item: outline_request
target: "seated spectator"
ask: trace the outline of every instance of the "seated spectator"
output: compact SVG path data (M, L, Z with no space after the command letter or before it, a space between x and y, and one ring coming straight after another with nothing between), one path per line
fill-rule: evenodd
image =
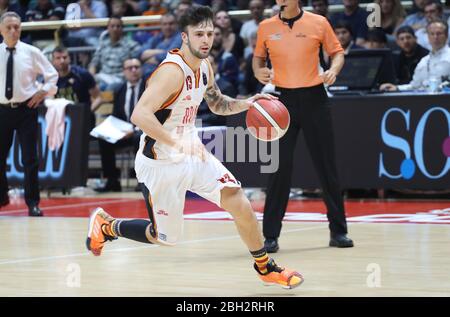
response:
M95 126L95 120L94 111L101 103L100 91L92 75L85 69L76 65L72 65L70 56L66 48L62 47L56 47L52 53L52 64L58 72L59 77L57 84L58 90L55 98L64 98L71 101L85 105L90 113L90 122L89 126L90 130Z
M424 12L427 23L437 19L441 19L444 20L443 7L439 0L428 0L426 6L425 4ZM417 39L417 43L430 51L431 47L429 42L427 32L425 26L424 28L418 29L415 33Z
M364 49L364 47L357 45L354 41L353 33L352 28L350 23L344 20L335 23L333 26L334 31L340 43L344 50L344 55L348 54L350 50L359 49ZM319 54L320 66L324 72L329 69L331 60L325 50L321 47Z
M180 2L179 2L174 10L174 11L177 21L178 22L181 16L183 16L192 5L192 0L180 0Z
M218 11L215 15L215 24L221 28L222 34L222 45L225 51L229 52L239 61L243 56L244 48L245 46L243 41L239 35L240 31L240 25L236 24L234 28L229 14L225 11Z
M426 19L424 15L424 8L426 4L427 0L414 0L414 6L415 12L407 16L401 26L411 26L415 31L421 28L425 28L427 24Z
M149 0L145 1L141 1L141 2L142 15L163 15L163 14L167 13L167 9L162 5L163 0Z
M412 80L409 84L399 85L395 85L391 83L386 83L380 86L380 90L386 90L393 91L398 90L402 91L409 90L419 90L427 88L429 85L429 80L432 78L436 78L439 80L448 79L450 75L450 49L447 44L448 36L448 25L445 21L437 20L429 23L427 27L427 31L431 48L431 52L426 56L422 58L415 69Z
M63 20L65 16L65 9L61 6L54 5L50 0L38 0L35 6L31 9L26 12L26 21L38 21L59 20ZM38 47L42 49L49 44L54 41L54 30L41 30L37 31L30 31L30 39L33 45Z
M387 37L383 30L380 28L372 28L368 30L366 41L364 47L367 49L376 49L387 48Z
M139 11L135 10L137 9L137 3L133 1L119 0L107 0L106 3L108 8L109 16L122 16L120 17L128 16L133 16L137 15Z
M246 46L245 51L247 53L246 58L252 51L252 47L250 44L250 37L252 33L257 31L259 24L264 18L264 2L261 0L252 0L249 4L249 8L251 13L252 19L245 22L242 26L240 32L240 37L243 39Z
M394 59L396 72L398 81L398 84L407 84L412 80L414 71L417 65L422 58L428 55L429 51L418 44L417 43L414 31L410 26L403 26L398 29L396 33L396 37L397 43L401 50L399 54L394 55Z
M312 8L313 8L312 12L316 14L321 15L325 17L329 20L329 5L328 0L312 0L311 3Z
M392 35L394 32L401 24L405 19L406 14L400 0L375 0L374 2L380 5L381 11L381 27L385 33L385 34Z
M338 21L333 27L335 33L341 45L344 50L344 54L348 54L349 51L355 49L364 49L364 47L357 45L354 41L351 25L348 22L344 21Z
M180 33L178 30L178 24L175 15L171 13L167 13L161 17L161 32L157 35L153 37L146 43L142 47L139 53L139 56L143 64L143 69L144 77L147 78L165 58L168 52L172 49L181 47L182 42Z
M141 62L137 59L126 59L123 64L123 72L126 80L114 94L114 105L112 115L120 119L131 123L130 118L134 108L145 89L145 81L142 76ZM142 132L136 128L133 133L131 133L116 143L112 144L99 138L99 143L102 165L103 174L107 181L103 188L96 189L97 192L121 191L121 185L119 179L119 175L116 164L115 150L133 145L135 154L138 151L140 138Z
M108 11L106 6L103 1L93 0L79 0L77 3L79 7L71 6L67 7L65 19L68 20L87 19L106 18L108 15ZM102 31L100 28L92 28L85 27L78 29L71 29L69 32L69 37L83 39L86 44L93 46L97 46L99 42L99 37Z
M123 36L123 23L120 17L110 17L107 27L108 33L109 36L102 40L99 46L95 52L91 62L89 66L89 70L99 84L101 90L113 90L124 81L122 69L123 62L127 59L137 57L141 47L135 42Z
M352 34L354 35L355 41L357 45L363 46L366 38L368 29L367 22L368 12L363 9L359 7L359 0L343 0L344 8L344 12L335 13L331 17L332 26L333 25L340 21L347 21L351 25L352 29Z
M217 65L217 72L221 75L219 76L223 78L229 82L236 87L238 87L239 69L239 64L236 58L228 51L224 48L223 43L223 32L222 27L216 26L214 30L214 39L210 54L213 56L215 61Z
M143 30L139 31L134 34L133 39L142 45L150 40L154 36L160 33L158 26L160 26L159 22L155 21L156 22L143 23L138 26L144 28L153 27L155 30ZM166 8L161 5L162 0L151 0L147 1L148 5L146 9L141 15L148 16L157 16L166 14L168 12Z
M148 8L141 14L144 16L164 15L165 14L167 13L167 9L166 8L162 6L162 0L148 0ZM153 23L149 24L145 24L142 26L146 26L157 25L157 23Z

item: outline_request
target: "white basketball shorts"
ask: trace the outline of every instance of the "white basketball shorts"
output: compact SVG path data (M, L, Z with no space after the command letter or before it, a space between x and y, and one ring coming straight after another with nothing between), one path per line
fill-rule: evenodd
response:
M148 158L138 152L135 161L135 169L138 182L143 184L142 189L151 221L153 226L152 234L161 244L173 245L180 239L183 232L183 212L184 208L186 191L190 191L214 203L220 207L221 191L224 187L232 187L241 188L240 184L228 169L223 166L222 163L209 153L205 162L200 161L197 157L189 156L179 163L161 164L154 164L159 162Z

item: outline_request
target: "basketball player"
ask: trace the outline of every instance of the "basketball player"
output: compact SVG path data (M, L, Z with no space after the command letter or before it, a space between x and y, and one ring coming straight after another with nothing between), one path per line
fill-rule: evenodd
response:
M136 106L130 120L143 131L139 150L136 156L135 164L136 176L142 187L149 215L149 220L136 219L132 220L115 219L99 207L91 214L87 242L87 248L95 255L100 255L105 242L122 237L145 243L164 245L174 245L181 236L183 227L183 213L186 190L191 191L216 204L231 213L241 237L255 259L254 267L262 282L289 288L299 286L303 281L302 274L280 267L268 255L264 247L260 227L250 204L234 176L211 154L207 152L200 140L194 124L197 110L200 103L204 97L212 112L221 115L231 115L247 110L255 99L261 98L274 99L270 96L258 94L248 100L238 100L222 95L215 82L213 71L207 59L212 45L214 36L213 15L211 9L205 6L194 6L180 20L183 41L181 49L172 50L147 82L148 86Z

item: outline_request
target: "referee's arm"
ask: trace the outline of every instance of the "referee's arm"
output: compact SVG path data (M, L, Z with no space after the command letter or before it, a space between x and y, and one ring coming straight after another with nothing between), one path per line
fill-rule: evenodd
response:
M262 57L253 56L252 62L252 66L254 74L257 80L263 84L268 84L273 78L273 71L266 66L266 58Z
M332 85L335 81L337 76L341 70L344 64L344 53L339 52L330 58L332 59L330 68L322 74L322 76L324 83L328 85Z
M331 85L335 82L337 76L340 72L344 64L344 51L341 46L338 40L334 31L329 22L325 19L322 20L323 26L323 30L322 37L321 41L326 53L331 57L331 65L329 69L322 74L322 77L324 84Z

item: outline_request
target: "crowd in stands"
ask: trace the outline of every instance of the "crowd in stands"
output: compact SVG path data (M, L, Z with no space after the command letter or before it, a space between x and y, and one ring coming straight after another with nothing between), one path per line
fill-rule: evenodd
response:
M56 32L59 39L58 45L54 44L55 34L52 30L23 32L23 40L41 48L50 46L81 47L95 47L95 52L82 64L95 79L97 85L100 90L116 90L124 81L123 62L130 58L137 58L142 64L142 78L149 77L169 51L181 46L181 35L176 22L189 6L198 4L211 6L215 13L215 39L211 53L220 86L232 96L246 96L260 91L263 87L253 76L251 61L259 23L265 18L264 9L272 9L273 15L279 13L275 0L107 0L80 0L76 2L57 0L36 0L30 1L0 0L0 14L7 11L16 11L24 21L35 21L75 19L109 18L107 29L86 27L68 30L62 27ZM445 5L438 0L414 0L412 8L405 9L399 0L374 0L381 10L381 21L378 27L368 27L367 19L371 12L361 7L359 0L305 0L302 4L311 6L314 13L324 16L328 19L347 55L350 50L388 48L393 51L396 76L392 85L408 84L413 78L415 68L423 57L427 56L432 49L427 30L428 23L438 19L447 22L449 14L450 0ZM138 31L125 32L121 16L147 16L154 15L161 16L158 22L139 25ZM230 16L229 10L249 9L252 14L247 21L242 21ZM345 10L332 14L329 10L330 4L342 4ZM321 51L321 67L327 69L329 62L329 57Z

